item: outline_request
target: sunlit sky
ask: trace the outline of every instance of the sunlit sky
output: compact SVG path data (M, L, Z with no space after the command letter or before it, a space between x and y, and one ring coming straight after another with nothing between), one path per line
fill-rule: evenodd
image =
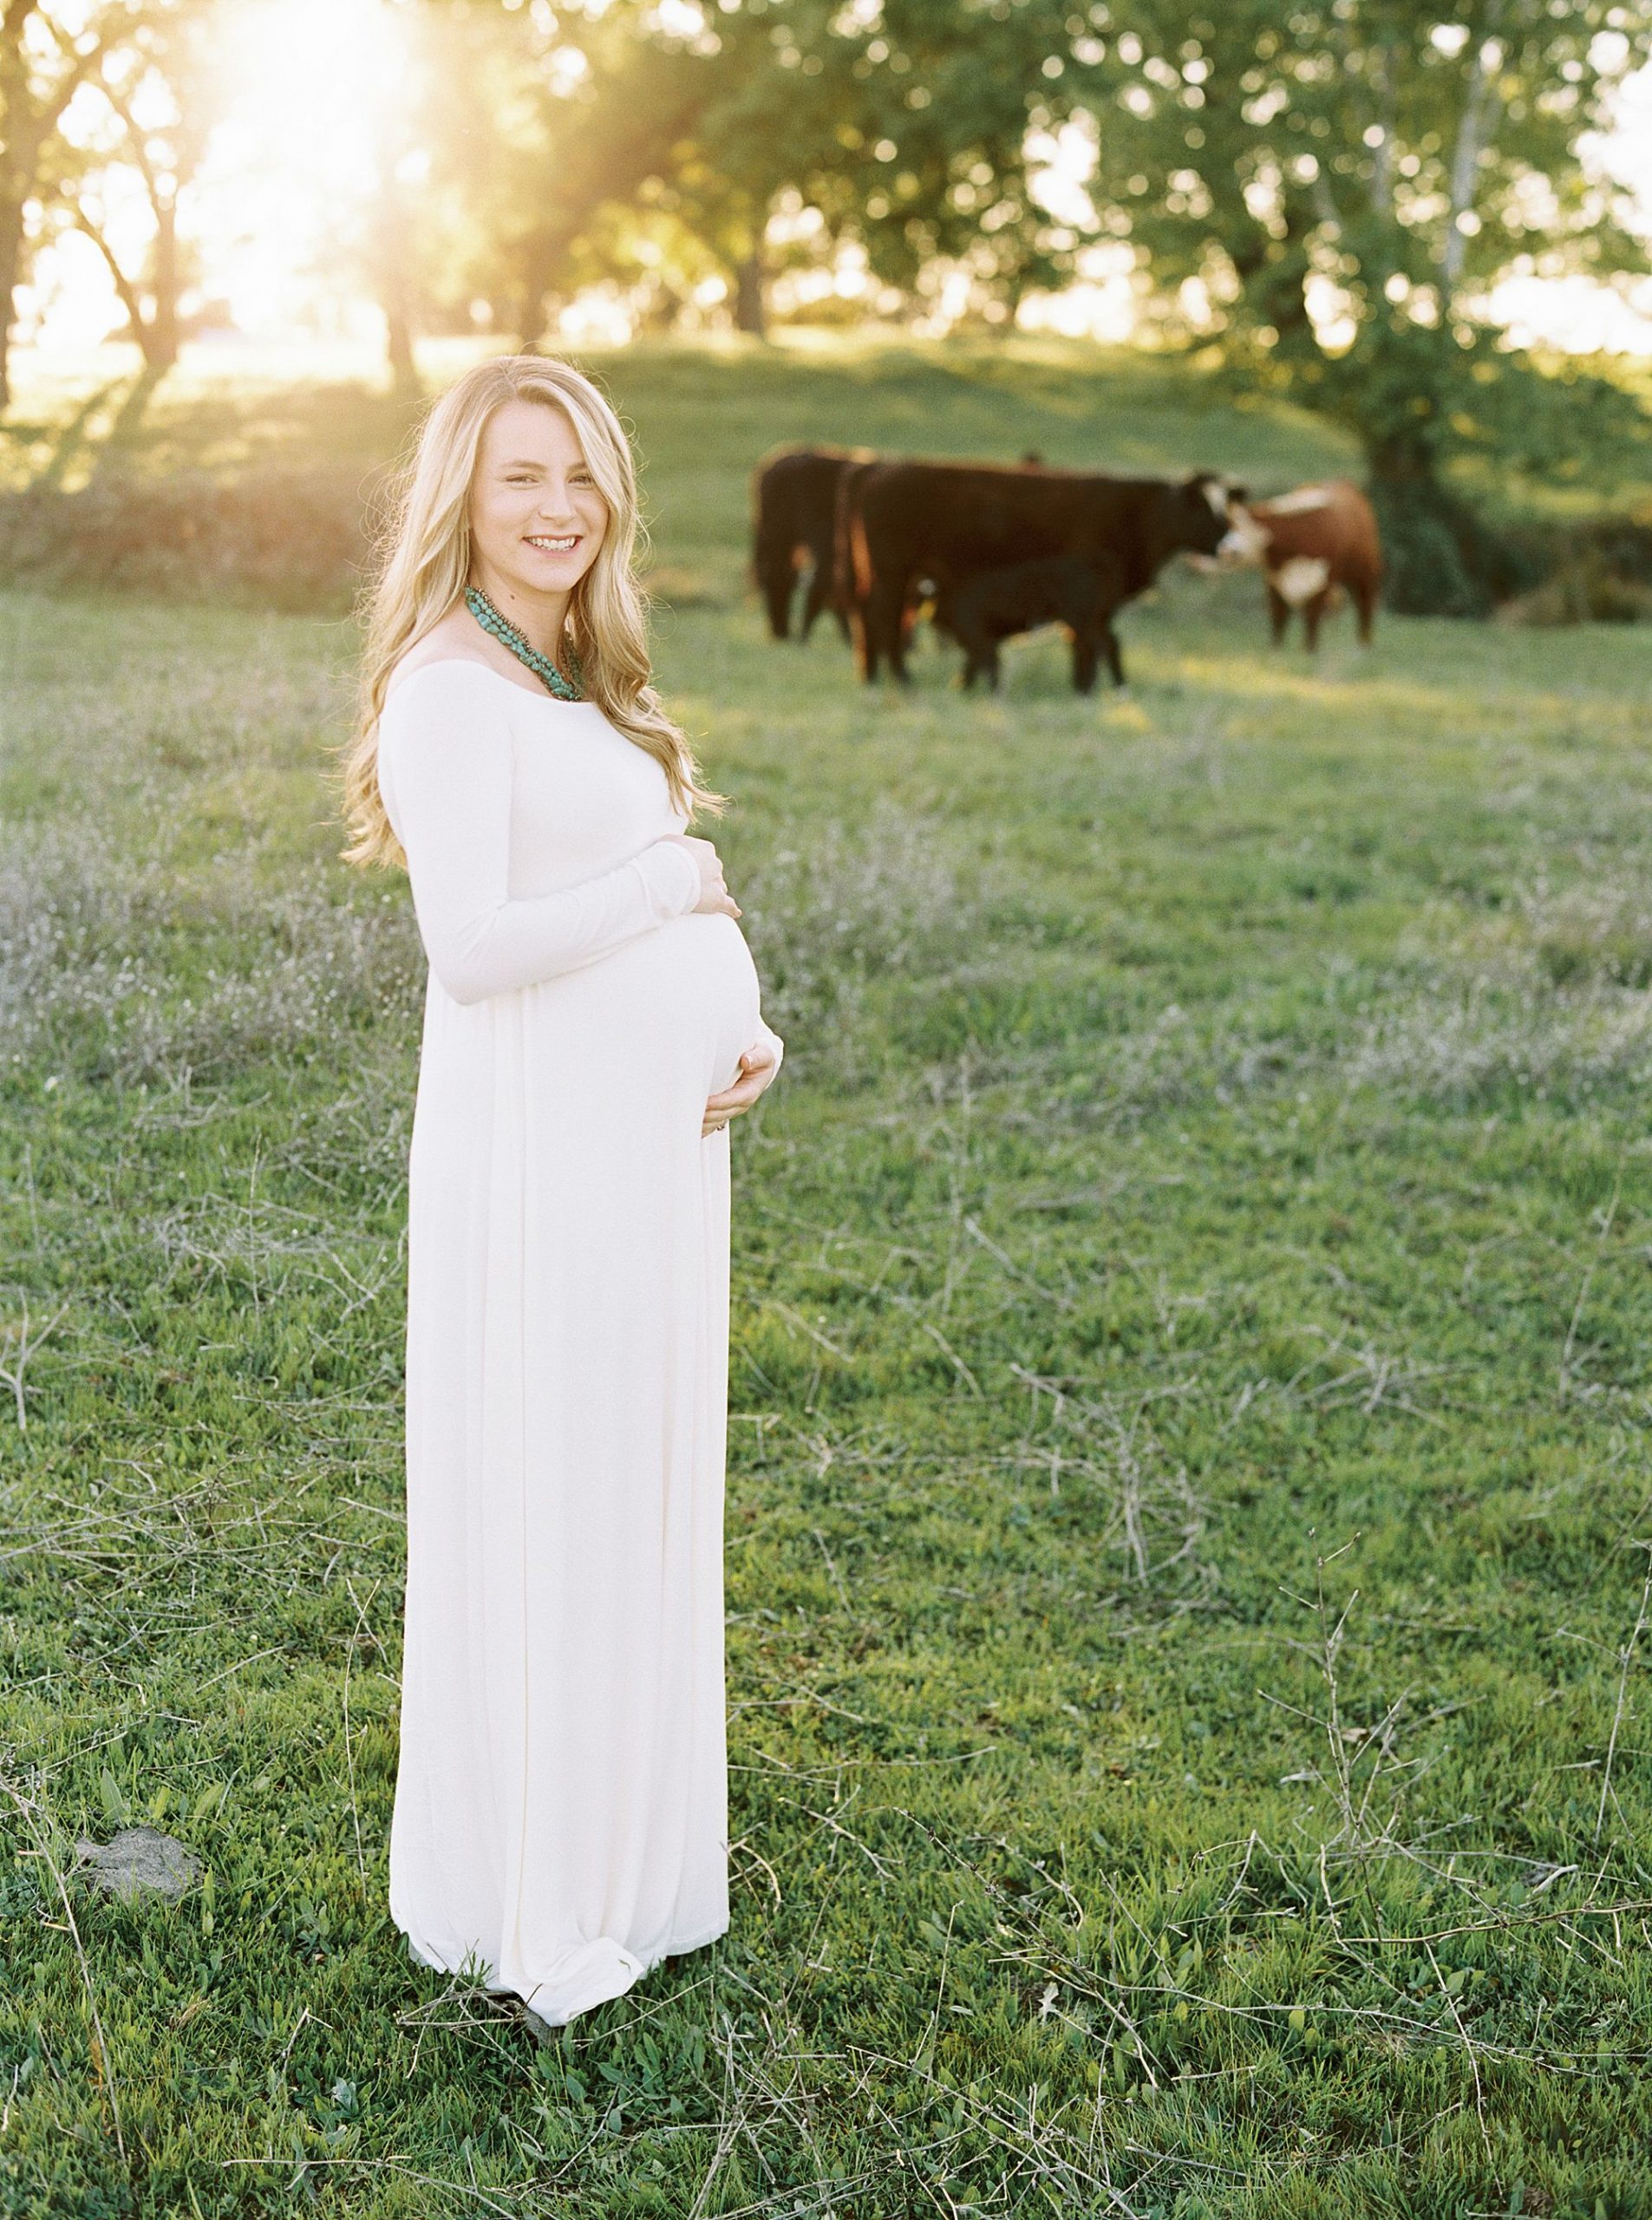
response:
M197 246L199 298L224 305L216 345L375 342L382 323L351 262L352 225L374 181L377 129L406 96L408 65L393 13L378 0L242 0L213 49L219 123L185 204L186 231ZM1617 290L1581 279L1547 281L1535 277L1507 280L1491 305L1516 336L1577 349L1652 353L1652 278ZM89 239L70 232L42 249L19 301L19 340L53 357L84 352L124 323L103 259ZM1115 247L1094 250L1081 283L1022 304L1022 323L1116 340L1130 336L1139 298ZM1625 84L1613 129L1589 150L1592 164L1629 192L1652 235L1652 68ZM565 329L570 340L629 336L623 303L597 294L576 304ZM134 190L124 204L117 193L107 207L107 229L117 250L136 262L147 235L147 212ZM1047 197L1058 207L1082 178L1081 134L1050 148ZM852 295L862 283L852 255L823 284ZM92 128L95 95L88 95L69 127ZM417 152L402 159L416 172Z

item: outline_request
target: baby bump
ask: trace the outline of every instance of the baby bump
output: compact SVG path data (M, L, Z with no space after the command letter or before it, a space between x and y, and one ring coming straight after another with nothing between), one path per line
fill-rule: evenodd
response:
M740 1055L757 1041L761 1019L760 985L752 957L736 923L727 916L695 913L660 925L589 969L585 986L600 996L609 1027L628 1033L656 1068L666 1064L682 1069L708 1093L727 1087L737 1077Z
M761 1021L760 983L748 945L735 922L726 916L695 913L668 924L659 931L683 1006L697 1013L695 1032L706 1056L709 1088L719 1089L730 1086L738 1075L740 1057L757 1039Z

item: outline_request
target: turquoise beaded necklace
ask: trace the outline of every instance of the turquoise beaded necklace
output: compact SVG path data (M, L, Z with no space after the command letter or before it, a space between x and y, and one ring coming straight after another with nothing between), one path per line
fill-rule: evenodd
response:
M532 647L522 633L501 615L479 587L468 586L465 592L465 603L480 625L510 650L540 679L552 695L564 701L578 702L584 698L581 686L578 657L570 645L569 655L573 676L565 677L556 663Z

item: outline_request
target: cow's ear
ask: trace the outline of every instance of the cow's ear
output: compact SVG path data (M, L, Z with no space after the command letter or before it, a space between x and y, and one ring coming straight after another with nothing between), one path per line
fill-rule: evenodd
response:
M1243 505L1248 504L1250 497L1248 486L1230 480L1226 482L1226 490L1231 501Z

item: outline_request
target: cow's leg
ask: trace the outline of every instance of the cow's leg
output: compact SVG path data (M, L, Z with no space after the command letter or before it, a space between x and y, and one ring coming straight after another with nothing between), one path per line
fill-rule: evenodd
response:
M833 602L836 555L834 534L830 531L817 530L807 542L807 552L813 565L800 623L800 636L806 640L819 613ZM839 621L846 638L849 627L839 610Z
M1101 643L1106 654L1109 669L1114 687L1120 689L1125 689L1127 683L1124 669L1120 643L1112 624L1109 621L1101 629Z
M823 564L817 559L811 575L800 620L800 637L806 642L810 636L813 624L827 603L831 584L829 565Z
M984 665L990 690L996 695L1001 689L1002 666L999 643L995 639L989 643L985 652Z
M1329 591L1323 590L1308 598L1303 607L1305 650L1310 653L1316 651L1321 622L1329 602Z
M791 550L767 552L760 567L760 583L772 637L778 641L789 637L790 612L796 578L794 558Z
M877 678L879 648L870 621L866 603L864 598L857 597L850 604L848 612L852 641L859 669L864 680L869 683Z
M1367 578L1350 584L1350 591L1356 611L1359 642L1363 645L1371 645L1376 599L1376 590L1374 582Z
M1290 604L1283 594L1270 582L1267 588L1271 639L1272 644L1277 647L1283 643L1290 613Z
M873 659L865 673L869 679L874 676L878 654L885 655L892 675L903 683L910 682L904 656L904 580L892 582L875 579L865 601L865 619Z

